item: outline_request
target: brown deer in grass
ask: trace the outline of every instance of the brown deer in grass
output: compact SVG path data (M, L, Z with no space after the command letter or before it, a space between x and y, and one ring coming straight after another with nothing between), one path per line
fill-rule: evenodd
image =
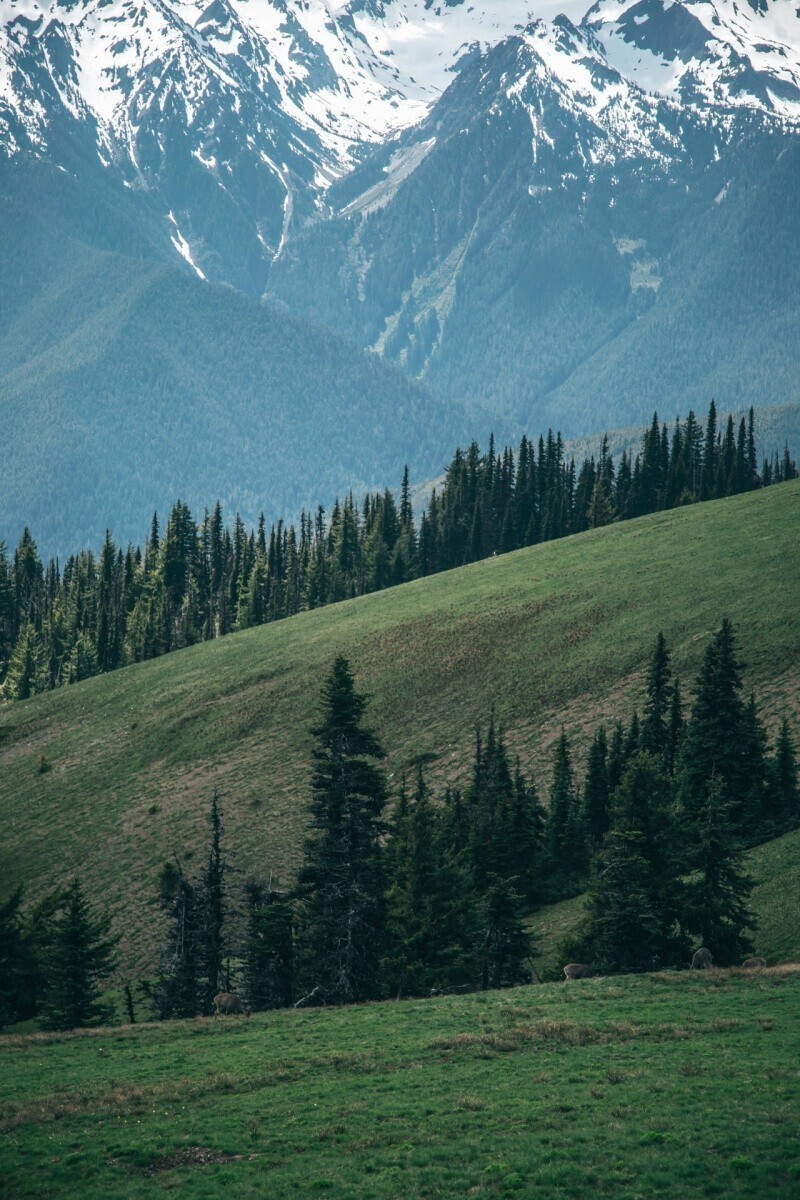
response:
M713 967L713 961L711 953L707 948L701 946L693 955L689 969L709 969Z
M764 969L767 965L766 961L763 957L757 956L749 957L742 963L742 969Z
M592 972L591 967L585 964L577 963L571 963L563 966L563 972L566 980L584 979L590 976Z
M250 1018L251 1012L250 1006L244 1003L237 994L224 992L216 995L213 1000L215 1019L221 1015L232 1015L239 1014Z

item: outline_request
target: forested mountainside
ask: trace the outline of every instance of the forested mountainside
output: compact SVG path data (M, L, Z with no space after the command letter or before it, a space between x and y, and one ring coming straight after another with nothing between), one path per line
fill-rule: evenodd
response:
M725 395L731 405L795 402L800 340L800 231L793 198L800 186L800 142L795 134L748 125L726 146L717 127L692 127L692 117L674 116L689 144L675 147L669 136L647 155L625 139L615 155L597 149L598 130L535 73L536 53L504 44L462 72L423 125L408 134L407 154L425 151L420 165L394 188L351 200L357 176L344 182L342 214L299 230L272 269L269 293L396 361L442 396L463 398L479 416L558 425L567 437L646 419L654 408L669 413ZM480 117L474 115L476 91L481 95Z
M137 536L156 508L165 512L179 496L197 511L219 499L254 525L260 511L294 514L332 496L346 483L361 491L400 477L405 462L420 476L437 473L447 450L466 435L466 422L459 404L434 404L428 392L393 367L321 329L220 285L207 284L168 262L135 208L119 207L107 191L93 191L40 163L27 168L11 163L4 172L6 217L0 224L0 399L4 415L4 435L0 442L0 538L15 538L14 529L26 524L36 529L43 549L65 556L79 543L97 542L110 527L123 542Z

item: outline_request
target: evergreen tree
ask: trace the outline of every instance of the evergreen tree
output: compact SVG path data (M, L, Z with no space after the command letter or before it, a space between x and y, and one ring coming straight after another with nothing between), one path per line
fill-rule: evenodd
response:
M669 784L660 759L642 751L632 759L613 798L611 825L593 866L580 952L591 962L604 970L625 972L649 970L659 966L678 965L688 949L680 926L684 913L684 896L678 847L672 817Z
M617 722L613 730L608 751L608 772L609 792L613 793L620 784L625 767L624 748L624 730L621 722Z
M10 660L4 686L5 695L11 700L24 700L48 688L46 656L40 636L32 624L27 623L22 626Z
M259 1011L289 1006L292 1002L294 975L293 911L289 898L254 878L245 887L247 922L243 959L245 996L253 1011Z
M490 876L481 907L481 925L482 937L480 959L482 989L508 987L531 982L531 973L529 964L533 953L531 937L522 924L522 898L510 881Z
M798 770L795 749L789 732L788 719L784 716L782 720L774 755L769 764L768 817L777 829L794 829L800 822L800 788L798 784Z
M597 851L609 826L610 815L609 811L610 797L608 762L608 750L605 728L601 725L594 738L587 759L586 776L583 793L583 820L590 849L593 853Z
M563 729L555 749L550 802L545 833L545 857L550 893L554 899L579 892L585 873L587 853L582 817L575 786L568 740Z
M669 726L671 691L671 676L670 659L663 633L659 632L647 676L645 711L641 729L640 742L642 749L668 760L669 756Z
M701 944L710 950L716 963L723 966L737 964L753 950L747 930L755 930L755 917L746 905L754 884L742 869L742 851L734 826L731 803L727 798L723 781L713 777L706 790L702 805L692 826L692 850L690 864L695 873L687 886L687 927L695 932Z
M474 965L475 901L463 854L458 855L446 843L445 827L434 811L420 771L413 801L405 804L402 791L387 852L387 870L388 947L386 970L392 995L421 995L471 983Z
M768 822L767 747L767 735L759 717L754 695L752 694L744 707L740 729L740 739L738 751L742 764L741 790L734 799L733 810L734 821L739 832L745 841L762 840L774 832L764 825Z
M214 996L221 990L221 974L226 953L224 937L224 930L226 911L226 890L225 877L229 869L222 853L223 826L218 793L214 791L209 817L211 835L207 861L196 888L198 940L198 967L200 1012L209 1013L212 1009Z
M604 479L598 476L593 488L586 514L588 528L593 529L608 525L616 519L617 515L613 502L609 494L607 485Z
M679 679L675 679L671 693L669 722L667 733L666 766L670 776L674 776L679 759L681 746L685 727L680 685Z
M540 802L533 782L525 779L517 759L514 776L513 793L506 823L506 835L509 847L508 868L524 903L529 909L543 898L543 861L544 835L546 820L544 809Z
M99 1023L110 1018L109 1009L100 1002L100 984L113 970L117 939L110 936L110 919L106 916L93 916L84 894L80 879L76 877L65 891L49 924L45 957L45 988L40 1002L45 1024L48 1028L65 1030Z
M514 808L515 788L502 733L496 729L493 711L484 743L480 729L476 729L475 750L471 785L466 796L470 836L473 878L478 892L483 894L490 874L508 879L513 873L510 825Z
M34 1015L36 989L30 986L36 974L32 948L20 912L23 890L21 885L0 907L0 1029L6 1026Z
M696 685L696 696L684 740L681 767L681 788L684 807L690 812L700 810L712 778L722 787L726 801L733 803L741 794L740 736L743 714L741 666L736 650L731 623L725 619L720 630L706 649L701 670Z
M155 989L155 998L161 1019L194 1017L200 1012L200 993L199 970L200 952L199 905L195 888L185 876L180 866L167 863L162 870L160 882L160 900L169 922L168 937L162 968Z
M385 943L385 919L380 838L384 830L382 817L387 798L384 774L373 760L385 757L375 735L361 724L367 700L357 692L347 659L339 656L323 686L321 722L312 730L315 739L310 831L305 848L305 860L300 874L302 966L310 986L320 986L327 1003L345 1003L374 998L381 994L380 963Z
M5 541L0 540L0 680L5 675L15 638L15 609L11 570L7 557Z

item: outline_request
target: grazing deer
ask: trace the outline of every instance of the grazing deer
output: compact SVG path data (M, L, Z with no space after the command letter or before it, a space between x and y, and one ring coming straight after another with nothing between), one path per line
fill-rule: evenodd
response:
M221 1015L230 1015L239 1014L250 1018L251 1012L250 1006L244 1003L237 994L224 992L216 995L213 1000L215 1019Z
M690 969L709 969L713 967L713 961L711 953L707 948L701 946L694 954L691 961Z
M761 969L766 968L767 964L765 958L758 956L755 956L746 958L742 965L742 969Z
M580 979L589 977L591 973L591 967L585 964L577 963L571 963L563 966L563 972L566 980Z

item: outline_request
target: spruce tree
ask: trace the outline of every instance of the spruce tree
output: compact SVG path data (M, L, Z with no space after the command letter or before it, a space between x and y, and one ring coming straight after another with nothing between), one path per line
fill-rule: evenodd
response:
M741 730L744 708L741 696L742 685L741 668L730 622L726 617L721 628L706 649L701 670L697 680L695 700L685 734L680 767L680 781L683 804L689 815L700 810L712 780L716 780L728 802L740 801L742 792Z
M196 902L198 942L198 967L200 1012L207 1013L211 1011L214 996L220 991L222 968L226 953L224 934L226 911L226 877L228 866L224 859L222 849L223 825L218 793L214 790L209 817L211 834L207 860L196 887Z
M660 759L642 751L631 760L613 797L611 825L593 864L586 919L581 935L580 954L599 968L610 971L633 972L681 963L688 947L682 930L685 902L679 847L674 827L669 784Z
M518 760L515 767L513 793L505 825L510 851L508 868L524 903L529 909L543 898L543 852L546 817L533 782L525 779Z
M563 729L555 749L549 808L545 832L545 861L548 879L548 889L552 898L561 898L577 892L585 876L587 855L585 833L575 785L568 739Z
M607 740L604 726L601 725L594 737L587 759L586 777L583 792L583 820L589 847L593 854L598 849L609 826L609 812L610 796Z
M472 983L475 953L475 898L465 853L455 851L448 844L448 825L435 812L420 771L413 801L404 803L403 791L387 848L387 887L388 930L386 970L390 993L397 996L426 994Z
M475 886L482 894L492 873L506 879L513 874L512 858L513 854L509 827L514 806L514 783L502 733L496 729L492 712L484 743L480 729L476 729L475 750L472 774L472 783L466 795Z
M769 828L768 810L769 804L767 777L767 735L759 717L755 699L752 693L742 713L738 751L742 764L742 776L739 794L735 796L732 810L734 822L742 838L747 842L765 839L775 832Z
M753 948L747 930L755 930L756 920L747 903L754 884L742 869L742 848L735 830L731 803L727 798L723 780L713 778L706 790L702 805L692 826L692 850L690 863L695 873L687 886L686 924L697 936L700 943L711 951L715 962L722 966L738 964Z
M638 972L651 969L659 965L656 949L661 942L661 919L649 887L649 866L643 851L643 835L638 831L611 827L594 862L588 892L585 923L578 935L578 946L573 953L603 972Z
M671 679L670 656L663 633L659 632L648 672L644 717L641 728L640 739L641 748L666 760L669 756L669 726L671 691L670 685Z
M789 732L788 719L783 716L774 754L769 764L768 787L768 816L778 830L795 829L800 821L800 788L798 784L798 771L797 760L793 742Z
M63 894L47 930L44 976L46 984L41 1000L41 1008L46 1028L63 1030L82 1027L102 1022L110 1017L110 1009L100 1001L102 983L114 968L117 939L110 936L110 919L107 915L93 916L80 880L77 876Z
M17 641L11 656L4 684L5 695L11 700L22 700L46 690L48 686L46 657L41 638L32 624L26 623L21 627Z
M291 901L285 895L272 889L271 885L254 878L245 885L245 898L247 922L243 955L244 995L254 1012L288 1006L292 1003L294 975L293 913Z
M387 797L384 774L375 761L385 755L375 735L362 724L367 699L357 691L348 661L340 655L323 685L321 722L312 730L315 739L310 828L299 884L302 967L309 987L319 986L327 1003L348 1003L375 998L381 995L380 963L385 945L385 912L381 853L382 819Z
M0 1030L8 1025L33 1016L35 1012L35 997L39 988L32 986L36 973L33 948L20 912L24 889L20 885L0 907Z
M669 775L674 777L677 767L685 726L680 684L676 677L672 687L670 703L670 712L667 733L666 765Z
M480 956L481 986L482 990L508 987L531 982L530 962L533 952L531 937L522 923L522 898L509 881L491 875L482 902L480 916L481 937Z
M168 919L168 934L161 970L154 992L160 1019L194 1017L200 1013L200 990L199 965L201 954L199 905L196 889L184 874L180 865L165 863L160 876L160 901Z

